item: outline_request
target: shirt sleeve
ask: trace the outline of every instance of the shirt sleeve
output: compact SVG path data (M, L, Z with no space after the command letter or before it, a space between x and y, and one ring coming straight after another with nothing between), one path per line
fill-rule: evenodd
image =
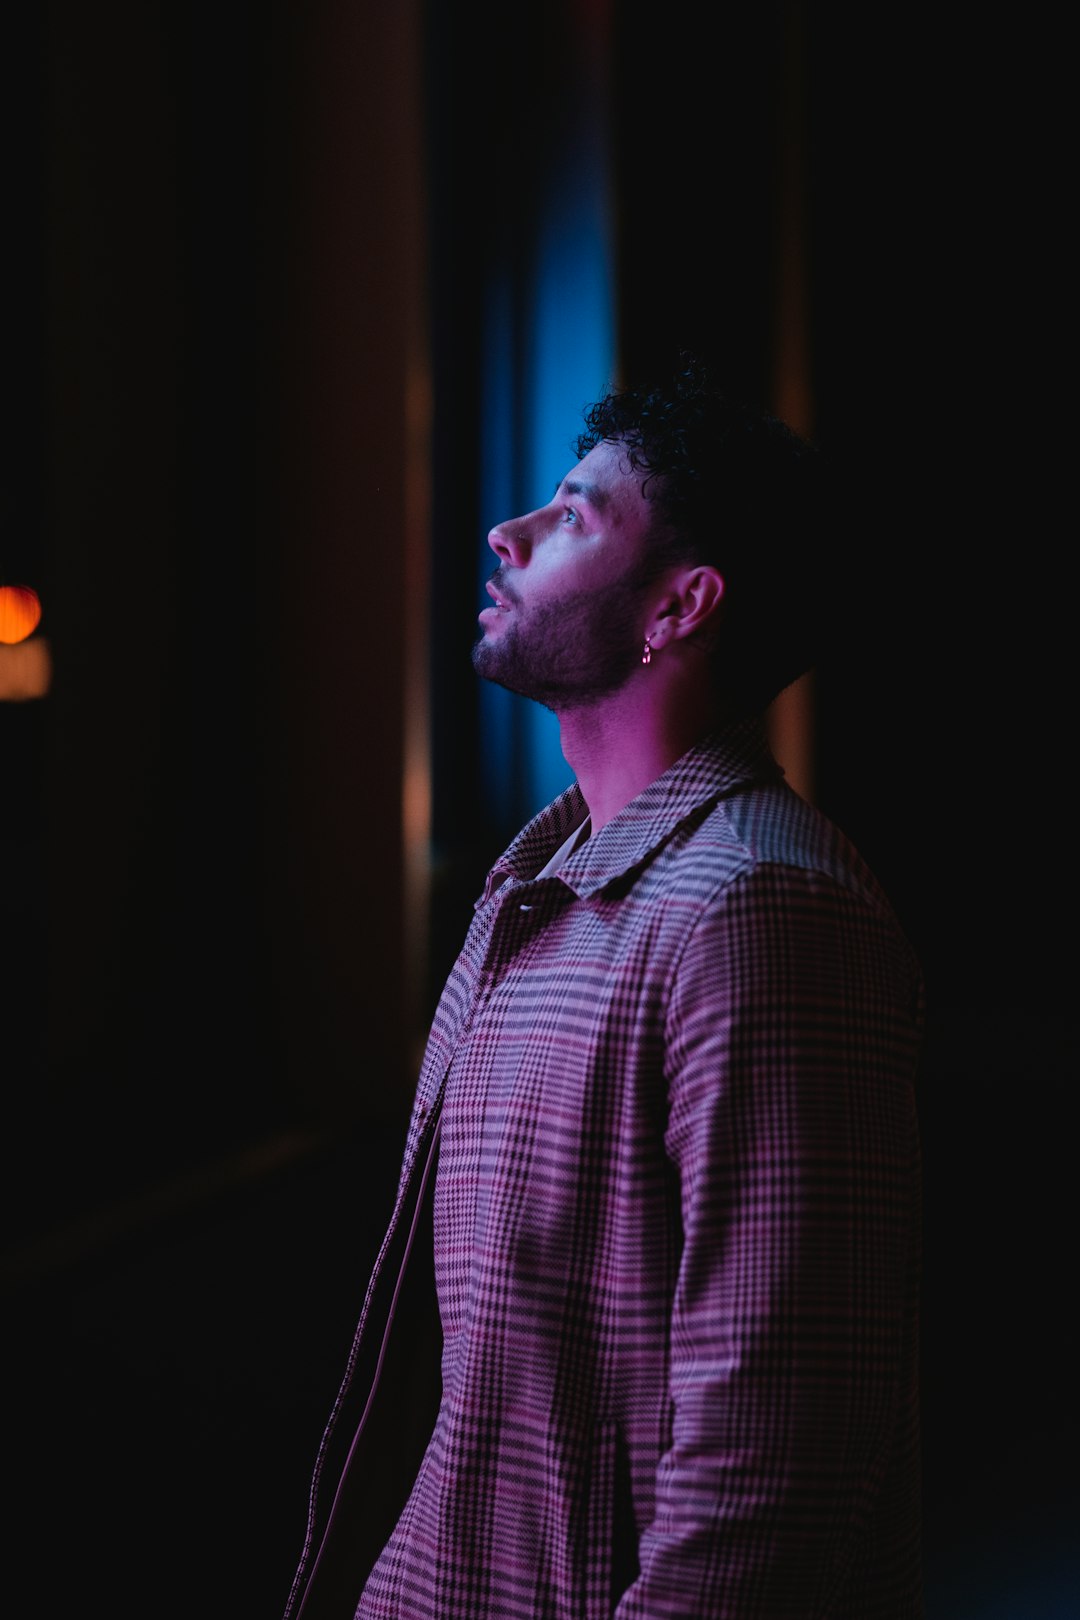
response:
M673 983L667 1017L668 1117L666 1147L679 1176L682 1248L670 1329L671 1442L658 1467L654 1519L640 1537L639 1574L616 1608L617 1620L808 1620L829 1614L864 1546L886 1488L898 1502L894 1475L910 1472L918 1260L918 1145L913 1093L921 999L918 971L903 935L884 906L817 873L777 865L756 868L731 884L693 929Z

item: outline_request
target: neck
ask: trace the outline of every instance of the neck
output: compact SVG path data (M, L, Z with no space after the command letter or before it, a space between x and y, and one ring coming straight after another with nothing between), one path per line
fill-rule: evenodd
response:
M641 696L642 683L636 683L634 692L624 691L588 708L565 711L559 714L562 750L587 803L594 834L722 720L722 711L710 694L698 688L680 691L676 697L656 684L656 690Z

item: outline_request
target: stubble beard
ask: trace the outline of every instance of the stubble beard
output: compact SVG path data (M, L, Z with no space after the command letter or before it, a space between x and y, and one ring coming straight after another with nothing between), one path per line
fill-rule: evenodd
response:
M539 604L534 608L512 607L512 617L495 638L482 633L472 650L473 669L483 678L561 714L586 707L621 690L640 662L644 636L644 603L645 579L629 578L610 586L599 598L585 597Z

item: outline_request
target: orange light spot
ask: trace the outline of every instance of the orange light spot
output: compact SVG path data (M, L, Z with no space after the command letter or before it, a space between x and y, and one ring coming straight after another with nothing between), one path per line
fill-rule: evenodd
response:
M11 645L21 642L32 633L41 619L41 604L36 592L26 586L1 586L0 591L0 642Z
M16 702L44 697L50 689L52 674L51 650L46 636L38 636L12 647L0 645L0 702Z

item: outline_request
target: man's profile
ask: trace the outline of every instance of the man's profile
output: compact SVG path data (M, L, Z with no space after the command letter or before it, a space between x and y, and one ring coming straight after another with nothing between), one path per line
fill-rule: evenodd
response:
M918 1408L919 1152L913 1085L923 1018L921 972L884 893L847 837L788 787L765 742L766 707L826 646L844 566L818 452L780 423L731 403L692 364L664 387L612 392L587 412L577 458L545 505L490 532L495 565L472 659L478 674L554 709L575 784L530 821L492 868L435 1015L418 1083L393 1212L316 1468L307 1536L287 1620L661 1620L908 1620L922 1614Z

